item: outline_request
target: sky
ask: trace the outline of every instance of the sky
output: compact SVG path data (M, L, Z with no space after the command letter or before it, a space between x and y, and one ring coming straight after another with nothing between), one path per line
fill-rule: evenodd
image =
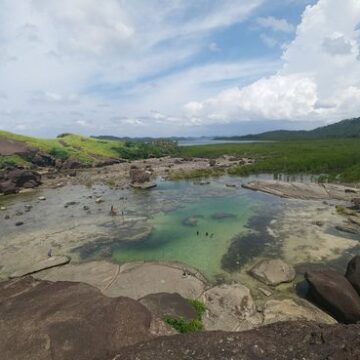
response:
M0 129L36 136L52 137L64 132L93 135L140 136L164 136L239 135L277 129L309 129L360 115L360 0L102 0L0 0Z

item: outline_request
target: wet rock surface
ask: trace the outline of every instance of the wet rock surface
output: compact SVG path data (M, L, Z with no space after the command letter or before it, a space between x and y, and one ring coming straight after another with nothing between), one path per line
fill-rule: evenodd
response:
M310 271L305 274L305 278L309 284L309 296L317 305L326 310L331 314L339 321L345 323L355 323L360 321L360 297L345 276L342 275L332 270L323 270L321 271Z
M166 338L160 338L124 349L117 357L109 357L108 360L169 360L181 360L185 359L194 360L245 360L264 359L268 360L293 359L322 360L360 359L360 325L319 325L314 323L300 322L285 322L274 324L255 330L239 333L216 332L179 335Z
M255 278L267 285L276 286L282 283L286 283L290 282L294 280L296 275L294 268L280 259L270 259L268 260L264 260L258 263L250 270L250 274Z
M122 348L151 338L150 329L151 315L147 309L136 301L124 297L112 299L105 297L95 288L84 284L64 282L53 283L45 281L37 281L29 276L20 280L16 280L0 283L0 312L1 316L0 331L0 351L2 359L13 359L46 360L51 359L62 360L75 359L80 360L105 359L119 352Z

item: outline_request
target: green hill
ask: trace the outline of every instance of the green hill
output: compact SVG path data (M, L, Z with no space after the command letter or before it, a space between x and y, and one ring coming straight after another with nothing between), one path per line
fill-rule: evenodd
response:
M289 140L295 139L298 140L315 139L348 138L360 138L360 118L351 119L340 121L340 122L308 131L290 131L284 130L272 131L259 134L253 134L244 136L224 137L216 137L217 140Z
M151 157L157 157L169 154L175 151L176 147L169 143L165 145L141 142L121 141L98 139L71 134L64 134L60 135L55 139L43 139L19 135L4 131L0 131L0 168L9 165L31 165L31 160L28 155L38 152L49 155L56 159L64 161L69 159L73 159L84 165L91 165L97 162L108 159L118 159L122 158L131 160Z

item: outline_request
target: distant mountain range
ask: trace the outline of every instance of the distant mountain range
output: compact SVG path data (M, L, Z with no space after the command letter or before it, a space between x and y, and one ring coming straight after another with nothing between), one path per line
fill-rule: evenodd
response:
M360 118L356 118L352 119L347 119L334 124L318 128L308 131L296 131L280 130L242 136L224 137L216 137L215 140L290 140L317 139L340 138L360 138Z

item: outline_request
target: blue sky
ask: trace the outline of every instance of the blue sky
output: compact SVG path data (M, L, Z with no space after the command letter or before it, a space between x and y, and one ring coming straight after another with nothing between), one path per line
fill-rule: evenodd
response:
M21 133L42 136L54 136L62 132L72 132L90 135L107 134L122 136L148 136L231 135L281 128L292 129L306 129L360 115L360 77L359 42L360 0L228 0L105 0L100 4L95 0L0 0L0 128Z

